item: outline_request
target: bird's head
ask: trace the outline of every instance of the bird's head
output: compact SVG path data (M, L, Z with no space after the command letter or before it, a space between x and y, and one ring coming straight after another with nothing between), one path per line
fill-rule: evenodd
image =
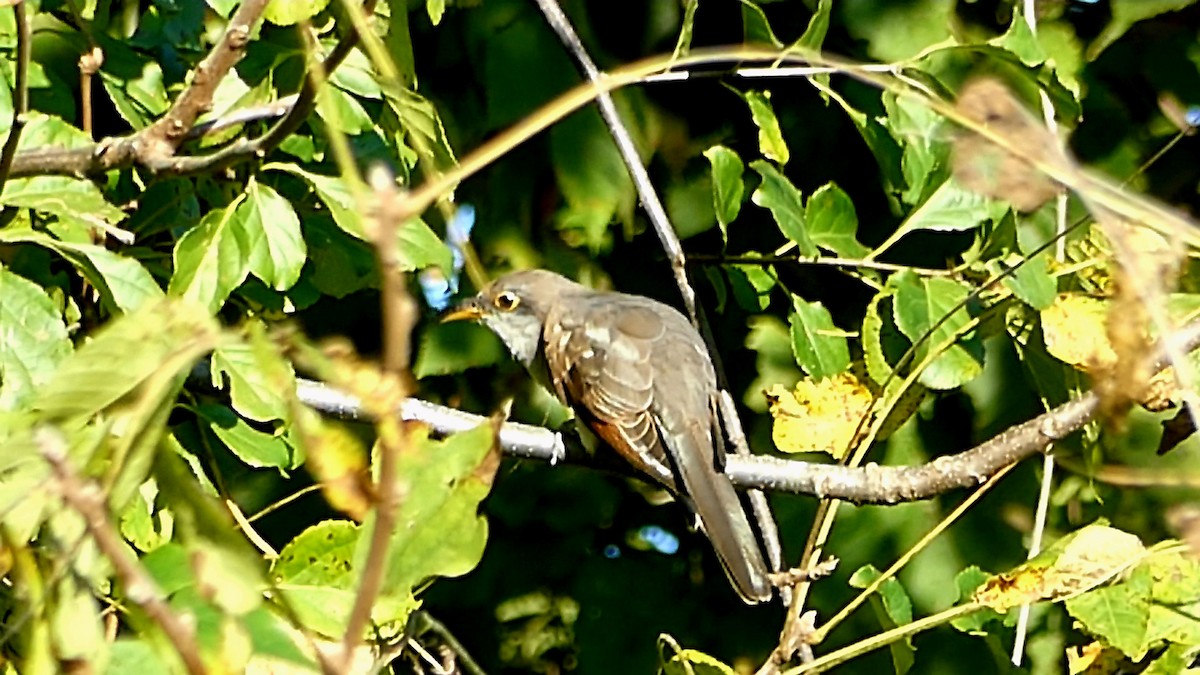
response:
M543 270L527 270L507 274L495 280L476 295L464 301L442 317L442 321L472 320L482 323L498 335L515 358L526 366L530 366L537 355L545 320L554 303L564 296L583 289L583 287L557 274Z

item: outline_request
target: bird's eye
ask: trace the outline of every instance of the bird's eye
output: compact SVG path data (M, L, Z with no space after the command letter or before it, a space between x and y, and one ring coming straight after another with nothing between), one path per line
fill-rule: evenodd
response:
M496 308L505 312L510 312L517 308L520 303L520 299L515 293L505 291L497 295L493 299L493 303Z

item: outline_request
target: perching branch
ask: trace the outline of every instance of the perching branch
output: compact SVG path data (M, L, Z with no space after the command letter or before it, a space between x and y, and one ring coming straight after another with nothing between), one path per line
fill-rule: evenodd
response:
M857 468L759 456L728 455L725 469L731 481L738 487L818 496L862 504L889 504L927 499L954 489L977 486L1003 467L1044 451L1051 443L1072 434L1094 418L1097 411L1097 396L1091 392L1014 427L962 453L941 457L919 466L882 466L871 464ZM517 457L555 462L567 460L573 463L596 464L581 448L565 441L563 435L541 427L506 422L499 430L499 444L505 453ZM403 401L398 412L402 419L426 423L437 433L456 433L488 422L488 418L410 398ZM345 418L360 419L366 416L357 399L316 382L302 380L297 388L300 400L320 411ZM1170 338L1170 344L1160 343L1159 353L1165 354L1168 346L1187 353L1200 347L1200 318L1184 326ZM1169 366L1167 356L1161 355L1154 365L1155 372Z

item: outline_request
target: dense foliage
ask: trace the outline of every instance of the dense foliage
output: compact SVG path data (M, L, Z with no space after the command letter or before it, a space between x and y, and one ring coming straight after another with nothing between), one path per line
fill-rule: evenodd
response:
M825 575L796 587L797 608L742 605L684 512L646 482L589 466L500 458L497 409L526 424L569 429L569 413L530 380L486 329L437 320L447 300L506 270L544 266L590 284L680 303L670 264L589 87L537 4L526 0L371 2L26 0L0 9L0 182L0 651L5 672L370 672L372 665L437 672L435 661L487 672L777 672L830 652L848 646L843 672L1006 672L1017 641L1023 671L1078 672L1122 661L1149 672L1178 672L1200 649L1200 565L1196 560L1194 374L1179 348L1156 377L1157 344L1200 312L1194 256L1200 237L1185 215L1199 205L1200 58L1195 0L884 0L564 2L589 57L613 76L612 97L687 255L687 268L755 453L846 464L919 465L960 452L1095 390L1093 420L1052 446L1055 469L1028 457L975 493L952 489L922 502L831 508L815 494L770 494L786 563ZM392 414L407 396L489 416L477 429L444 436ZM318 403L314 379L357 398L353 415ZM838 615L868 585L870 607ZM897 575L879 573L918 546Z

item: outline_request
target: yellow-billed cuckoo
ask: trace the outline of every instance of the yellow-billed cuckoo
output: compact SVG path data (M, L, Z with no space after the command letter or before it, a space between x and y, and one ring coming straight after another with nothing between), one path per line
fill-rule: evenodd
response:
M749 604L768 600L773 592L760 546L736 491L717 465L723 459L714 442L716 380L713 366L702 339L680 311L645 297L593 290L548 271L532 270L506 274L449 313L444 320L472 319L480 321L499 336L513 355L575 412L584 423L634 467L674 493L692 507L738 594Z

